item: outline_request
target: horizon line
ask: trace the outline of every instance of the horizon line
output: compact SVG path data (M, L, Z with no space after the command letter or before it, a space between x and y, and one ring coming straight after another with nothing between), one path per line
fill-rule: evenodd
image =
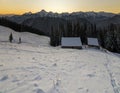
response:
M28 11L20 13L0 13L0 15L22 15L26 13L30 13L34 14L42 11L51 12L60 14L65 13L69 13L69 14L73 13L84 12L84 13L91 12L99 13L102 12L116 14L120 14L120 12L116 12L104 11L92 11L94 10L88 11L75 11L69 12L65 11L67 12L63 12L49 11L44 10L46 9L42 9L39 11L34 12L32 11Z

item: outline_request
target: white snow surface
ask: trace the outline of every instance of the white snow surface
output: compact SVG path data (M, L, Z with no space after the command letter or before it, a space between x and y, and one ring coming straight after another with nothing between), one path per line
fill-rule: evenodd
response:
M80 50L78 49L63 49L59 47L53 47L49 46L49 39L48 37L40 36L33 34L25 32L23 33L18 33L8 28L0 26L0 93L120 93L120 58L112 53L109 52L107 53L103 51L95 49L84 49ZM14 43L9 43L8 40L9 35L12 31L14 38ZM18 40L17 42L18 37L22 37L22 44L17 44Z

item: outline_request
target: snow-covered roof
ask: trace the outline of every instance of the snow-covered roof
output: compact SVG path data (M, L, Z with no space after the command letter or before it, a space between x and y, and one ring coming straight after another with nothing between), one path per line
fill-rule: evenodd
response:
M77 47L82 46L81 40L80 37L62 37L61 46L66 46L71 47L72 45L72 47L76 46Z
M99 46L98 39L96 38L87 38L88 40L88 45L90 45Z

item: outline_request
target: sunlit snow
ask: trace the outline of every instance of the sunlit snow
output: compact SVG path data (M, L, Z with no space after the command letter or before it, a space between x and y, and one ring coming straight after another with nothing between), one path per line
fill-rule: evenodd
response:
M33 34L25 32L23 33L19 33L15 32L11 29L0 26L0 93L120 93L120 60L119 56L117 56L110 52L106 52L96 49L90 49L88 48L80 50L78 49L63 49L60 47L51 47L49 44L49 39L48 37L40 36ZM10 43L8 42L9 36L11 32L13 33L14 41L14 43ZM21 37L23 43L19 44L18 43L18 38Z

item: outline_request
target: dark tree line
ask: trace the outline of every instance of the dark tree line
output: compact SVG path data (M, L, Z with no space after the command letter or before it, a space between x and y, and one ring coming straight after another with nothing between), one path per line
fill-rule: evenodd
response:
M80 23L79 21L77 22L67 21L66 24L60 24L56 26L52 26L51 29L50 40L50 44L53 46L57 46L61 44L61 37L80 37L81 40L83 44L87 44L87 37L89 34L90 33L87 34L87 30L90 28L87 27L87 23Z
M87 37L93 37L98 38L99 42L101 47L105 48L113 52L117 52L120 53L120 25L114 24L108 24L108 26L99 28L98 29L95 23L83 23L79 22L79 21L74 23L71 21L67 21L66 24L59 24L56 26L52 26L51 29L50 40L50 44L53 46L57 46L61 44L61 37L80 37L82 42L82 44L87 44Z
M33 33L40 35L45 35L43 32L37 29L30 26L25 25L23 24L19 24L11 21L3 17L1 18L0 19L0 25L8 27L18 32L27 32L25 31Z
M80 22L72 23L71 21L67 21L66 24L59 24L56 26L52 26L51 28L50 41L50 45L55 46L57 46L61 44L61 37L80 37L81 40L83 44L86 44L87 42L87 33L86 35L87 24L85 23L78 23Z
M62 33L62 29L61 31L60 25L56 24L58 25L56 26L52 27L54 26L51 27L50 40L50 45L52 46L56 46L60 45L61 41Z

